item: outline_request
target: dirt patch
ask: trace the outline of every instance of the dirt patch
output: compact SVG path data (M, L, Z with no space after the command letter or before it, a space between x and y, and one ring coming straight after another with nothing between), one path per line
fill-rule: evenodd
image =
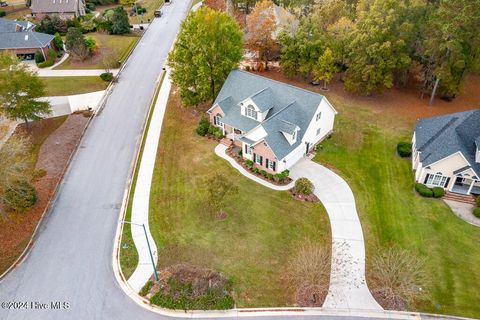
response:
M70 158L81 138L83 132L90 118L84 114L72 114L64 121L62 125L47 137L45 138L38 151L38 156L35 167L35 171L42 169L46 171L46 175L33 182L33 185L37 191L38 200L34 207L29 211L24 213L10 213L4 217L0 217L0 273L6 270L22 252L28 243L31 236L54 195L57 183L61 180ZM24 125L20 125L17 129L16 134L24 134L30 136L35 146L35 140L40 138L44 134L45 130L56 119L48 119L32 123L29 131L26 131Z
M382 94L369 97L350 93L346 91L339 74L333 79L328 91L321 90L321 86L312 86L306 79L298 78L287 78L278 67L264 72L253 72L253 73L319 93L326 96L330 99L334 100L338 99L346 105L351 107L358 106L365 107L376 113L389 114L393 117L403 119L412 124L416 119L427 117L468 110L480 107L480 96L477 91L480 86L480 75L469 75L466 80L463 91L453 101L449 102L436 98L432 107L428 106L429 97L420 98L421 93L415 80L410 81L410 85L405 88L394 88Z
M311 202L315 203L320 201L319 200L318 198L315 194L311 193L310 195L305 195L296 191L295 188L293 188L289 190L290 194L297 200L302 201Z

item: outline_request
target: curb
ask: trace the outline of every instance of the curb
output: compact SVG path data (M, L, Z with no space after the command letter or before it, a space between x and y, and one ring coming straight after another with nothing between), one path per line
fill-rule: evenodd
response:
M28 243L25 248L20 255L12 264L9 268L0 275L0 281L10 272L12 271L26 259L30 250L33 246L37 236L38 236L38 229L43 225L45 217L49 212L52 206L55 202L57 198L58 194L58 190L63 181L64 176L70 168L71 162L73 158L77 153L86 131L95 116L93 112L81 133L80 138L75 146L73 151L67 161L67 165L61 174L53 192L53 196L48 200L47 205L42 214L39 221L36 226L33 233L30 238Z

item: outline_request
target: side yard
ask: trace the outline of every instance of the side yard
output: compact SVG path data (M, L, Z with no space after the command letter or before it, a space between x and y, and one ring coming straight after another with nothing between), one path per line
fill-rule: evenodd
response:
M415 303L410 309L436 313L457 315L476 318L480 317L480 274L477 269L480 264L480 229L472 226L457 218L442 200L427 199L416 196L410 162L397 156L395 148L398 141L410 141L415 119L425 116L465 110L480 105L475 90L477 78L471 78L467 84L465 94L451 103L437 101L433 108L427 108L425 100L421 101L415 96L396 90L385 96L370 98L350 96L333 86L332 91L324 93L339 111L332 138L323 143L321 148L317 153L315 160L330 167L346 179L354 191L367 245L367 280L372 278L370 260L374 253L392 246L399 246L426 259L426 271L430 280L424 299ZM388 103L392 95L398 98L394 103Z
M97 91L105 90L109 84L109 82L103 81L100 77L88 76L83 76L81 77L42 77L41 80L45 83L46 87L46 92L47 96L59 96L80 94L85 93Z
M60 65L54 69L104 69L103 60L102 60L104 56L113 52L117 55L119 61L123 63L126 59L136 43L141 38L134 33L125 35L111 35L96 32L84 35L87 37L92 37L96 42L97 48L93 56L83 61L79 61L75 60L70 57Z
M153 179L150 203L150 228L159 250L158 268L162 269L180 263L187 263L220 271L232 280L236 307L269 307L294 305L294 290L288 286L284 276L299 246L309 242L325 247L329 252L331 239L328 218L322 205L295 201L288 192L278 192L263 187L243 177L224 160L214 154L215 141L200 137L195 133L200 111L182 107L177 94L172 92L165 116ZM228 182L238 187L238 194L229 197L222 216L211 212L206 201L206 180L216 173L220 173L227 178ZM133 271L136 262L134 257L130 261L133 267L126 264L123 256L136 249L131 244L122 248L122 268Z
M69 159L81 137L82 132L89 118L89 114L73 114L73 115L43 120L32 123L30 131L26 131L23 125L18 126L14 135L24 135L30 138L31 144L30 154L31 162L28 169L33 171L45 170L46 174L34 180L33 185L37 191L38 202L29 211L21 213L8 213L0 215L0 275L15 261L25 248L41 217L50 200L54 194L55 186L61 178L64 170L68 164Z

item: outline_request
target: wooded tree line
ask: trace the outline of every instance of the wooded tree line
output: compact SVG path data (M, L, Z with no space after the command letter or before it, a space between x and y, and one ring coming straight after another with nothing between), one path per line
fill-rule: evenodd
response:
M300 18L300 25L294 34L284 33L279 37L282 47L281 62L284 72L290 75L301 75L328 82L336 71L345 71L345 87L350 91L368 94L379 93L396 85L405 86L413 74L421 81L423 92L431 92L437 83L440 94L452 97L459 93L467 74L480 70L480 4L477 0L318 0L304 9Z

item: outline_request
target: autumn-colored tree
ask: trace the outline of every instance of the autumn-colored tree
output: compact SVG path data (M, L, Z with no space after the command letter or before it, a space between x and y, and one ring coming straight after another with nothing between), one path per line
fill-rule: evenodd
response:
M263 0L257 3L251 14L247 16L247 27L248 31L245 43L247 49L255 53L258 60L265 62L265 68L268 69L268 62L272 53L276 46L276 41L274 40L274 36L276 29L276 21L273 9L274 3L270 0Z
M225 0L204 0L203 3L203 5L212 9L219 11L226 11L226 5Z

